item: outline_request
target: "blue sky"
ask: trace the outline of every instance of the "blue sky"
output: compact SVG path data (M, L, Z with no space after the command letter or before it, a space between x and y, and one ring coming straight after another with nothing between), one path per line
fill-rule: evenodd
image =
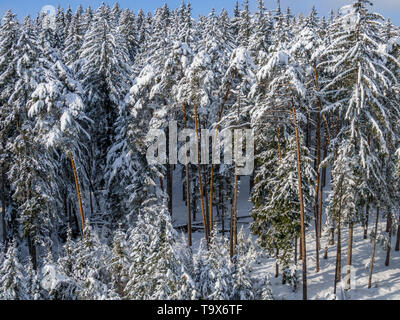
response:
M59 4L64 8L70 5L74 10L80 3L85 7L89 5L93 7L97 7L101 4L102 0L32 0L28 1L24 0L0 0L0 13L2 17L8 9L12 9L20 18L28 14L35 15L43 6L50 5L56 6ZM299 13L299 12L308 13L314 3L320 15L328 15L331 8L336 9L342 6L354 2L351 0L281 0L282 8L290 6L294 12ZM141 8L147 11L151 11L167 2L172 9L180 6L181 0L120 0L119 3L124 9L128 7L136 11ZM194 16L201 14L207 14L212 7L218 11L225 7L231 14L235 0L191 0ZM395 24L400 25L400 0L375 0L373 10L382 14L386 17L390 17ZM270 9L276 7L276 0L265 0L266 7ZM255 9L257 0L250 0L251 8ZM111 5L116 1L112 0L103 0Z

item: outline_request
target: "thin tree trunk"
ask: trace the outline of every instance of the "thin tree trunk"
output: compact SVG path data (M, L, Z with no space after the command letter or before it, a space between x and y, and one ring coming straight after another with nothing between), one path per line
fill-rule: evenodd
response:
M275 271L275 278L278 278L279 276L279 266L278 262L279 252L279 248L277 248L276 252L276 256Z
M301 235L300 237L299 246L298 259L301 260L302 260L302 246Z
M219 129L225 105L229 95L230 89L230 83L229 83L226 90L224 98L219 111L218 118L218 123L217 123L213 142L212 151L212 158L215 152L216 144ZM210 208L209 212L210 214L210 229L212 232L213 226L213 200L214 172L214 159L212 159L211 167L210 180L210 204L209 202Z
M230 237L230 255L231 259L233 258L236 253L237 237L237 202L238 182L238 177L236 173L237 166L235 164L235 176L234 189L234 193L231 211L231 228L230 232L231 236Z
M336 294L337 290L337 283L341 281L341 214L339 211L339 215L337 221L337 243L336 262L335 273L334 290L334 294Z
M188 246L191 247L192 245L192 224L191 219L190 200L190 187L189 185L190 181L189 176L189 167L187 163L187 161L185 166L186 184L186 197L187 215L187 219L188 239Z
M335 231L334 222L334 218L332 217L331 225L330 227L329 234L329 238L324 249L324 255L323 257L325 260L329 258L328 257L329 245L334 245L334 235Z
M173 171L171 170L172 166L170 163L166 164L166 171L167 189L167 193L169 198L168 201L168 207L171 218L173 215ZM170 157L169 152L169 142L170 144L169 137L169 129L167 126L166 131L166 136L167 152L168 158Z
M235 158L234 173L235 176L234 181L234 193L232 201L231 216L231 226L230 249L230 254L231 260L236 253L237 239L237 203L238 185L237 164L236 160ZM239 124L240 115L241 97L241 87L239 90L238 97L237 120L237 124ZM235 145L238 141L234 141Z
M317 105L318 106L317 115L316 140L316 154L317 152L316 161L316 168L317 176L316 174L315 197L314 209L315 221L315 228L316 250L316 272L320 272L319 257L320 244L319 242L320 238L321 222L319 218L320 214L319 213L319 202L320 180L320 175L321 153L321 133L320 129L321 123L321 102L319 99ZM314 63L315 85L317 92L318 90L318 85L317 81L318 81L316 65Z
M322 183L320 181L320 187L319 204L319 213L318 211L319 217L319 234L320 240L322 237L322 225L323 207L323 192L324 188Z
M390 213L389 212L388 221L388 228L389 232L388 239L388 245L386 258L385 262L385 266L389 266L390 262L391 247L392 237L392 218Z
M366 209L366 219L364 229L364 234L363 238L366 239L368 238L368 232L369 216L369 204L367 204Z
M187 214L187 218L188 240L188 246L191 247L192 245L192 223L191 216L190 195L190 186L189 167L187 154L187 150L185 150L185 159L186 157L185 165L186 187L186 198ZM187 129L187 115L186 104L182 102L182 106L184 125L184 129ZM183 78L183 68L181 64L181 78Z
M346 273L348 278L347 283L346 289L348 290L351 289L351 282L350 275L351 273L352 259L353 239L354 223L352 222L349 223L348 238L347 258L347 273Z
M75 164L73 157L72 152L70 152L70 159L74 175L75 182L77 195L78 199L79 206L80 212L81 221L82 233L82 237L86 236L85 235L84 233L85 225L85 220L82 202L79 184L77 172Z
M194 108L195 126L196 144L197 154L198 166L198 170L199 188L200 194L201 208L203 221L204 231L205 238L207 246L207 249L209 249L209 239L207 223L205 212L204 202L203 187L202 181L201 166L200 154L199 145L199 136L198 129L199 131L198 120L197 106L195 103Z
M203 192L205 200L206 222L207 220L208 228L209 239L211 242L212 236L212 228L211 223L213 223L213 219L210 218L208 191L207 186L208 177L207 174L207 170L202 170L203 176L204 185L203 188ZM202 127L202 123L199 115L199 126L200 130ZM199 130L200 137L200 141L202 141L202 132L203 131ZM206 127L204 124L204 129L206 129Z
M372 279L374 263L375 258L376 244L377 234L378 230L379 214L379 208L377 208L376 211L376 217L375 228L372 246L372 250L370 264L369 278L368 285L368 289L370 289L372 285Z
M318 226L318 233L316 229L316 238L320 238L315 242L319 251L320 247L319 239L321 238L322 230L322 206L323 188L321 185L321 194L319 195L320 186L321 182L320 174L321 174L320 168L321 160L321 120L322 104L321 99L318 95L317 104L318 109L317 112L317 121L316 134L317 142L316 140L317 150L316 168L317 174L316 185L315 208L316 226ZM317 67L314 61L314 82L315 90L319 93L319 85ZM317 273L319 270L319 254L317 251L317 262L318 264L317 269ZM327 125L326 128L326 137L328 136L329 134ZM318 200L319 196L321 199L318 205ZM324 157L325 159L327 155L325 153ZM326 176L326 167L324 173ZM326 139L325 137L325 143Z
M302 180L301 167L300 144L300 140L298 128L297 124L296 111L292 100L292 111L296 137L297 155L297 160L298 182L299 195L300 209L301 235L302 259L303 292L303 300L307 300L307 274L306 255L306 251L305 217L303 195Z

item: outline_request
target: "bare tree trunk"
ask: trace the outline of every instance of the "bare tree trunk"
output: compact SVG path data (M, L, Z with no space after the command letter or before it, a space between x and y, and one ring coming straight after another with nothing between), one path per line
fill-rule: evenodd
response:
M368 232L369 216L369 204L367 204L366 207L366 219L364 229L364 234L363 238L366 239L368 238Z
M222 191L224 187L224 183L222 181L222 185L220 185L219 190L219 196L221 207L220 211L221 217L220 216L221 221L222 235L224 238L225 234L225 217L224 200L223 193Z
M388 228L389 232L388 239L388 245L386 258L385 262L385 266L389 266L390 262L391 247L392 237L392 218L390 213L389 212L388 219Z
M189 168L187 161L185 166L186 184L186 197L187 215L187 219L188 239L188 246L191 247L192 245L192 224L191 219L190 200L190 189Z
M317 174L316 185L315 208L316 226L318 227L316 230L316 237L319 238L316 242L316 246L318 247L318 250L320 250L320 246L319 239L321 238L322 230L322 206L323 188L321 185L321 194L319 195L320 186L321 182L320 176L321 152L321 123L322 101L318 95L317 104L318 109L317 112L317 119L316 136L317 140L316 143L317 151L316 168ZM319 93L319 85L317 67L314 61L314 82L315 90ZM326 122L326 131L325 144L327 144L326 140L329 134L327 124ZM317 253L317 260L318 264L317 269L319 272L319 253ZM320 197L319 206L321 208L318 208L318 197ZM326 175L326 169L325 167L323 175L327 176ZM326 158L327 154L324 154L324 158ZM324 151L327 152L326 147Z
M318 102L317 120L316 135L317 142L316 140L316 154L317 152L316 161L316 168L317 176L316 174L315 197L314 209L315 223L315 229L316 251L316 272L320 272L319 258L320 242L319 244L321 226L319 207L319 202L320 180L320 175L321 153L321 131L320 133L321 119L320 113L321 111L321 106ZM318 88L317 83L317 71L316 66L314 63L315 83L316 89Z
M173 215L173 174L172 165L168 163L167 165L166 163L166 171L167 189L167 193L169 198L168 201L168 207L171 218ZM166 134L167 154L167 158L169 158L170 157L169 152L169 142L170 144L169 137L169 129L167 126L166 130Z
M219 129L225 105L229 95L231 85L229 83L226 90L224 98L219 111L218 118L218 122L216 126L215 134L213 142L212 151L212 158L214 154L216 147L216 143ZM210 211L209 209L210 217L210 229L212 232L213 224L213 200L214 172L214 162L213 160L211 165L210 184Z
M277 248L276 252L276 256L275 271L275 278L278 278L279 276L279 266L278 262L279 252L279 248Z
M299 197L300 207L301 237L302 261L302 265L303 287L303 300L307 300L307 275L306 254L306 250L305 217L303 195L302 180L301 167L300 144L300 140L298 128L297 123L296 112L293 101L292 104L292 111L296 137L297 155L297 161L298 181Z
M210 219L209 202L207 184L208 178L207 174L207 170L202 170L203 179L204 183L203 188L203 192L205 200L205 211L208 228L209 241L211 241L212 237L212 227L210 223L213 223L213 219ZM202 141L202 130L201 132L202 124L201 119L199 114L198 119L198 121L200 130L199 131L200 141ZM203 129L206 129L205 125Z
M207 221L205 213L204 201L203 188L202 180L201 167L200 153L199 146L199 132L198 119L197 106L195 103L194 108L195 126L196 144L197 154L198 166L198 170L199 188L200 194L201 208L203 221L204 231L205 238L207 246L207 249L209 249L209 237L208 230Z
M74 175L75 182L77 195L78 199L79 206L81 219L82 235L83 238L85 236L84 232L85 226L85 219L82 202L79 184L77 172L75 164L73 157L72 152L70 152L70 159Z
M379 208L377 208L376 211L376 217L375 228L372 246L372 250L370 264L369 278L368 285L368 289L370 289L372 285L372 279L374 263L375 258L376 244L377 234L378 230L379 214Z
M348 290L351 289L351 281L350 277L352 262L352 255L353 243L353 239L354 223L352 222L349 223L348 238L347 258L347 271L346 273L348 278L347 283L346 289Z
M336 294L337 288L337 283L341 281L341 216L340 212L338 217L337 224L337 243L336 262L335 273L334 290L334 294Z
M230 255L231 259L235 256L236 252L237 238L237 203L238 183L238 177L236 173L237 166L235 164L235 176L234 189L234 193L231 211L231 228L230 235L231 233L230 240Z

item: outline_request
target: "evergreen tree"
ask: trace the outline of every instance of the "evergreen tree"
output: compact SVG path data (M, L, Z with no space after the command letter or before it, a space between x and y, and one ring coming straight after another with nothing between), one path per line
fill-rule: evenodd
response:
M6 254L3 262L0 269L0 300L29 300L29 288L27 288L27 282L23 270L23 265L19 262L18 253L18 249L14 240L9 247Z

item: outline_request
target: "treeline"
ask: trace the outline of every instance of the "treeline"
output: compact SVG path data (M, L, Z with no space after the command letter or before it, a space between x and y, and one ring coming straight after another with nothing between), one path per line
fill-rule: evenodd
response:
M146 137L150 129L168 130L168 122L176 119L179 129L196 128L199 143L201 129L217 130L229 127L252 128L255 136L256 168L251 180L252 230L258 237L260 246L277 259L277 271L283 270L283 280L296 283L298 258L302 259L303 297L307 297L307 254L305 236L308 229L315 232L316 273L321 253L327 258L328 248L321 248L320 240L325 232L333 246L335 238L337 247L334 292L342 274L341 238L344 227L349 233L347 265L352 265L352 243L354 226L362 224L367 239L371 213L387 220L387 231L378 235L377 223L373 225L370 279L371 286L375 249L378 236L387 252L386 264L389 266L392 237L397 231L397 251L400 235L398 203L399 143L399 28L370 11L370 1L360 0L327 18L320 18L314 8L307 16L294 16L289 9L284 13L279 3L276 9L266 10L262 0L258 0L258 9L252 13L246 0L240 8L237 2L232 18L224 11L193 19L190 4L184 4L172 11L165 5L153 14L122 9L116 4L111 8L104 4L97 9L58 10L54 18L44 14L19 22L10 11L4 16L0 30L0 150L2 221L4 248L28 250L34 271L47 265L48 247L55 262L62 260L68 249L61 246L83 245L94 234L107 249L121 232L127 235L139 225L138 218L166 211L173 217L173 172L182 169L182 196L187 206L188 244L192 244L191 223L201 219L204 231L204 246L211 251L215 243L222 241L218 235L219 226L223 234L228 226L230 236L227 255L234 262L240 251L241 242L237 234L237 197L240 178L236 173L238 165L156 165L147 163L146 153L151 142ZM81 286L83 279L91 279L89 265L82 277L63 271ZM155 255L151 261L141 259L142 265L163 262ZM168 242L161 231L157 235L160 246ZM120 297L127 297L125 288L114 289ZM97 286L100 292L109 274ZM173 265L168 262L163 270L173 270ZM231 226L224 225L228 215ZM170 221L162 225L170 229Z

